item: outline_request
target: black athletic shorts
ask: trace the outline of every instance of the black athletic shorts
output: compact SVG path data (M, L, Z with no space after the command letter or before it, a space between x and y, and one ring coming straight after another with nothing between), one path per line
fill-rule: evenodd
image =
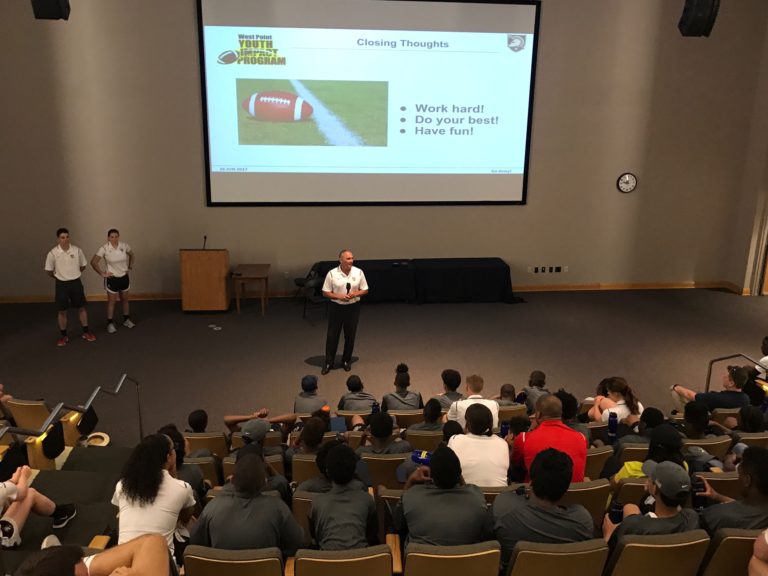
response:
M105 278L105 287L108 292L113 293L117 293L128 290L130 286L130 282L128 274L121 277L111 277Z
M59 311L67 310L71 306L75 308L80 308L86 305L86 299L82 283L80 279L66 281L62 281L56 278L55 291L55 300Z

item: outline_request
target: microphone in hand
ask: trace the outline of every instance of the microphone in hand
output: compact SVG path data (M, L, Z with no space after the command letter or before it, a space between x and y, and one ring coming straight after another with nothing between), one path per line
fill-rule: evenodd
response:
M347 283L346 286L346 293L348 297L350 294L351 287L351 283Z

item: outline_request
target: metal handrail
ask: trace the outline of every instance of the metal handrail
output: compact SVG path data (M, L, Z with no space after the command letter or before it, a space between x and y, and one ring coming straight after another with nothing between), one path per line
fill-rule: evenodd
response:
M63 407L63 403L60 403L51 410L49 415L37 430L12 426L6 426L0 427L0 438L9 432L12 435L31 436L35 437L40 436L52 425L53 421L57 418Z
M734 354L717 358L710 360L708 368L708 372L705 386L705 390L708 392L709 391L711 374L713 365L718 362L734 358L743 358L747 360L754 365L758 365L760 363L758 361L742 353Z

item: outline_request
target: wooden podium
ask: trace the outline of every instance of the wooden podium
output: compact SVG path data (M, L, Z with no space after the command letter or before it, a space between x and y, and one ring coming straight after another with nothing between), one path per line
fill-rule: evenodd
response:
M180 258L182 311L226 311L229 307L230 299L228 287L229 267L229 255L227 250L207 249L180 249Z

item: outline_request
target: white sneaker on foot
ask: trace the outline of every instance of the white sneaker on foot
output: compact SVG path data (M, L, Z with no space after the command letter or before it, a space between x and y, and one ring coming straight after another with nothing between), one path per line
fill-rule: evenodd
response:
M123 323L123 327L124 326L127 328L134 328L135 326L135 325L130 319L126 319Z
M113 322L109 322L107 325L107 332L111 334L113 334L117 332L117 330Z
M61 542L57 536L52 533L44 538L41 544L41 549L46 549L48 548L61 546Z

